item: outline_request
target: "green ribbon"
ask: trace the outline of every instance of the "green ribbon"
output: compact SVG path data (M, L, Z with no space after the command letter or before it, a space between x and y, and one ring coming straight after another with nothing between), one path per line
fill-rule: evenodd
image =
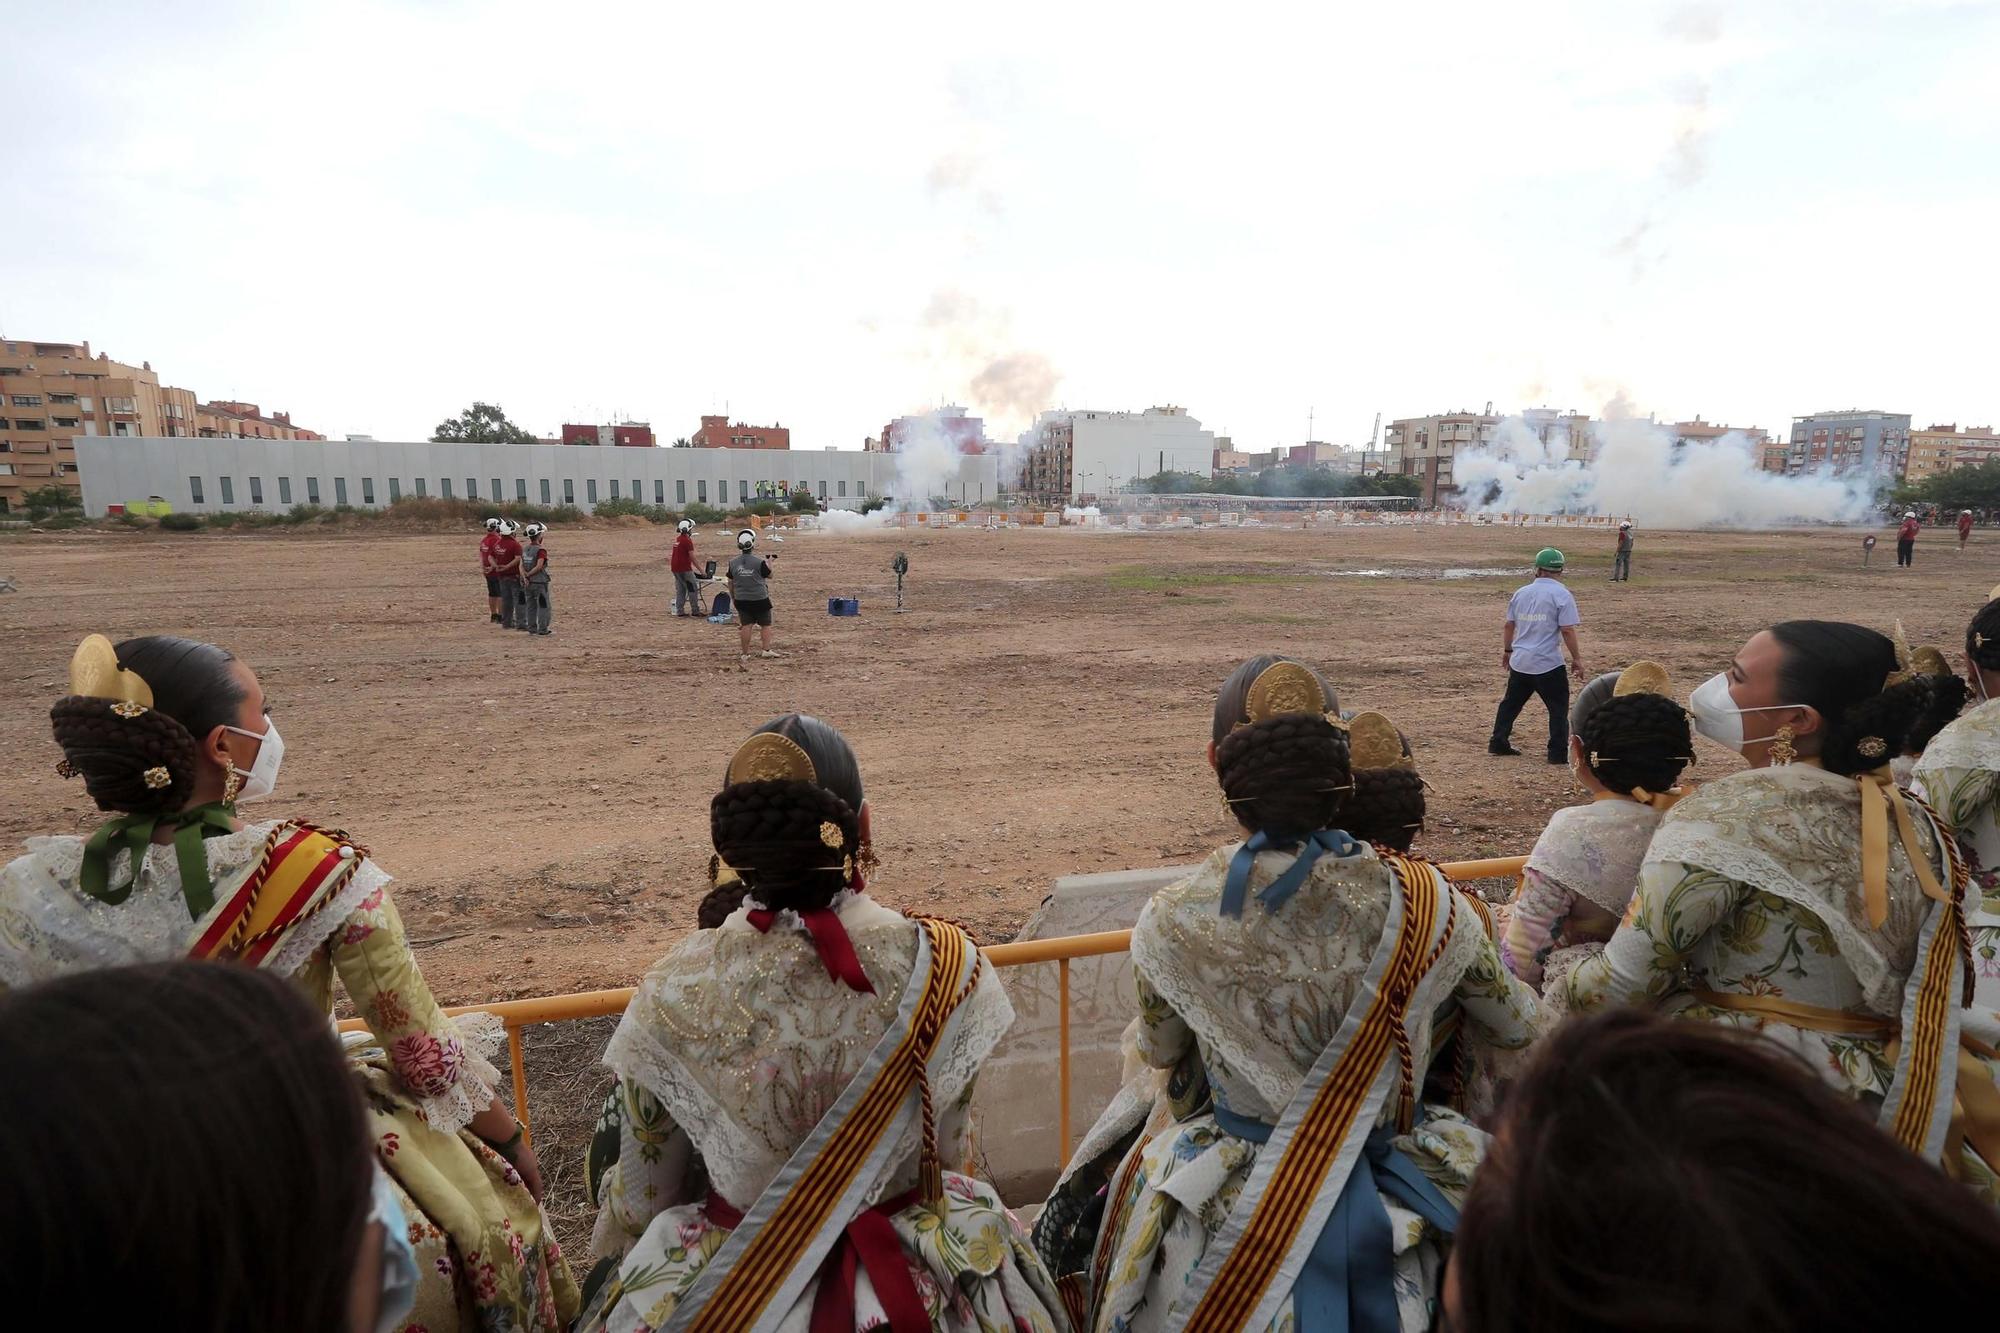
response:
M163 825L173 830L173 843L184 897L192 920L200 920L214 905L214 891L203 845L205 839L236 832L234 806L217 801L171 814L123 814L104 822L84 843L80 886L91 896L110 905L119 905L130 896L157 831ZM130 879L120 888L110 886L110 867L113 851L121 846L131 854Z

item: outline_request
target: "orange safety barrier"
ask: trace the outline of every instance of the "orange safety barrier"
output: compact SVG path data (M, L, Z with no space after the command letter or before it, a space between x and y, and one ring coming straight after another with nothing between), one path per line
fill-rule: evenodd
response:
M1060 1163L1066 1162L1074 1143L1071 1133L1070 966L1072 960L1126 952L1130 949L1131 930L1116 930L987 946L982 951L988 963L998 968L1055 962L1058 967L1059 1042L1058 1071ZM517 1117L529 1142L533 1143L528 1104L522 1029L531 1024L570 1021L623 1014L636 989L627 987L444 1008L448 1017L479 1011L501 1017L506 1031ZM1455 881L1518 877L1528 858L1521 856L1439 863L1441 871ZM368 1030L367 1020L353 1017L337 1024L342 1032Z

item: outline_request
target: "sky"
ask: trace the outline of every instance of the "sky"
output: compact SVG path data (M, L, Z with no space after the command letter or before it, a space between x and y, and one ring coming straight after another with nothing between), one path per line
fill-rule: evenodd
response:
M1181 406L1243 447L1366 440L1374 420L1482 406L1636 410L1782 431L1791 416L1841 406L1910 412L1919 422L2000 423L1995 320L2000 308L2000 3L1888 0L1741 3L1527 0L1365 6L1114 4L704 6L607 3L175 3L80 0L10 13L0 53L10 123L0 224L0 334L81 342L212 398L246 398L328 434L414 440L477 399L547 436L563 421L650 420L663 440L693 433L702 412L792 428L795 447L857 447L894 415L966 402L1009 438L1041 408Z

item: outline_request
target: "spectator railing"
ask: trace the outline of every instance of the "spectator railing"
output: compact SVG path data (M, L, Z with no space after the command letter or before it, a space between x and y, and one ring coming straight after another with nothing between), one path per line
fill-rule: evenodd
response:
M1131 930L1116 930L987 946L982 951L988 963L1000 968L1054 962L1058 969L1058 1123L1061 1146L1058 1165L1067 1160L1074 1143L1071 1132L1070 965L1073 960L1129 951ZM505 1026L512 1077L516 1113L532 1143L522 1031L528 1025L579 1020L622 1014L635 992L632 986L444 1008L448 1016L484 1011L500 1018ZM1446 876L1458 882L1519 876L1527 857L1504 857L1439 863ZM365 1018L350 1018L338 1024L341 1031L366 1031L370 1026Z

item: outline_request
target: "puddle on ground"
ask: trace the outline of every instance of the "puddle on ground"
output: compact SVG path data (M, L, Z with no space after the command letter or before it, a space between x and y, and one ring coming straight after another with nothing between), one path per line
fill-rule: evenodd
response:
M1502 577L1517 572L1513 567L1394 567L1388 568L1346 569L1322 571L1326 576L1432 581L1495 577Z

